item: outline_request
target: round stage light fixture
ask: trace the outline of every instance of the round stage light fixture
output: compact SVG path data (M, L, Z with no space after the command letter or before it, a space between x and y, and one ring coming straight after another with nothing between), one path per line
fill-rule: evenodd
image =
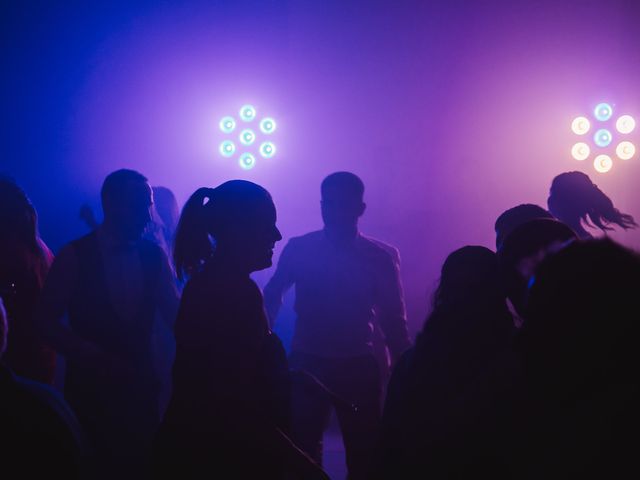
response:
M244 153L240 156L239 161L239 166L245 170L249 170L253 168L254 168L256 161L255 156L250 153Z
M635 145L631 142L627 141L623 141L617 145L616 149L616 153L619 158L623 160L628 160L632 158L636 153L636 149Z
M260 155L265 158L270 158L274 156L276 152L276 150L275 145L271 142L265 142L260 145Z
M275 121L271 118L265 118L261 120L260 125L260 130L265 134L269 134L273 133L276 129L276 125Z
M224 140L220 145L219 150L222 156L226 157L230 157L234 154L236 150L236 146L233 142L229 140Z
M611 157L607 155L603 154L597 156L594 161L594 169L600 173L605 173L611 170L613 163Z
M239 136L240 142L244 145L251 145L255 142L256 138L256 134L250 129L246 129L241 132Z
M577 160L582 161L588 158L590 154L590 149L587 143L582 142L578 142L572 147L571 152L573 158Z
M254 120L256 116L256 110L252 105L246 104L240 108L239 114L241 119L245 122L250 122Z
M574 133L578 135L584 135L589 131L590 127L590 121L585 117L581 116L575 118L571 124L571 128Z
M224 133L228 134L232 132L235 128L236 127L236 123L233 117L227 116L221 119L219 124L220 130Z
M612 135L610 131L606 129L600 129L595 132L594 137L594 141L597 146L604 148L611 144L612 140Z
M616 124L616 128L620 133L624 134L628 134L632 132L635 128L636 124L635 119L630 115L623 115L617 119Z
M597 120L602 121L606 121L610 119L613 113L612 106L607 103L599 103L594 110L594 115Z

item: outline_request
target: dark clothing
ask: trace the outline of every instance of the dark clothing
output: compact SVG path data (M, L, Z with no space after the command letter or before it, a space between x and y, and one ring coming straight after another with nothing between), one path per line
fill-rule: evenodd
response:
M73 413L58 393L46 385L22 378L14 374L0 363L0 465L4 479L13 475L17 478L59 478L72 479L83 478L83 463L85 451L83 436L78 422Z
M52 255L43 243L42 245L44 259L39 260L34 254L19 249L0 258L0 295L7 311L9 331L7 349L3 356L3 362L13 370L17 375L50 385L54 383L56 360L54 349L47 347L34 322L34 309L41 291L41 285L47 270L52 260Z
M270 332L264 310L261 292L248 275L225 272L223 268L212 263L186 283L176 325L176 357L173 373L173 395L156 441L155 472L157 478L201 478L224 471L226 478L253 478L270 479L283 478L284 460L271 453L267 440L275 429L288 430L290 390L288 368L284 350L277 336Z
M290 358L291 367L308 372L315 377L333 393L348 404L354 405L358 410L348 409L343 405L333 405L331 399L303 385L294 384L292 407L292 440L320 465L322 458L322 443L323 435L328 423L332 407L334 407L339 421L345 447L349 478L353 480L368 478L372 460L371 456L377 442L380 422L381 394L381 387L378 363L373 355L367 355L343 358L325 358L298 352L293 352Z
M126 368L126 373L121 371L116 374L107 370L97 371L72 360L68 360L65 381L65 396L74 409L97 453L97 468L104 472L111 471L121 476L123 468L133 476L143 471L150 452L153 436L160 422L158 407L158 381L155 375L151 350L151 335L156 307L157 282L160 276L162 253L158 246L144 240L137 246L141 262L143 279L138 314L131 319L124 319L115 311L109 296L103 259L96 233L92 233L72 243L77 258L78 272L75 290L69 305L69 323L72 330L84 339L95 344Z

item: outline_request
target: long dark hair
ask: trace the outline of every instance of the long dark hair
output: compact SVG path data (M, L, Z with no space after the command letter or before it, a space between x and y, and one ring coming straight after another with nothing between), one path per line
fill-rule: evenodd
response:
M192 275L202 267L215 251L215 245L227 232L230 226L240 224L249 220L248 215L258 202L272 201L269 192L259 185L248 181L238 180L233 180L224 183L215 188L199 188L188 200L183 208L176 231L173 256L177 275L181 280Z
M583 221L588 225L594 225L603 231L612 230L611 224L617 225L625 230L637 227L637 223L631 215L619 211L614 205L611 199L595 185L587 175L578 171L573 171L560 174L553 179L548 200L549 209L559 219L569 223Z
M38 233L38 227L37 212L25 192L11 179L7 177L0 177L0 246L1 253L15 256L17 252L19 258L5 258L3 263L10 263L15 265L34 281L38 289L42 287L49 265L49 259ZM9 244L13 244L13 249L8 248Z
M443 264L439 286L434 294L432 311L427 318L420 339L425 340L431 333L437 331L439 335L465 335L464 330L481 332L492 335L492 331L496 329L504 333L511 330L509 315L506 305L506 290L502 277L498 258L494 252L482 246L466 246L451 253Z

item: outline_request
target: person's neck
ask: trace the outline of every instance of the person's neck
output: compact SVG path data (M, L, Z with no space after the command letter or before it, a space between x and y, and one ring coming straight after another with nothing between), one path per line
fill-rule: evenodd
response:
M213 255L212 260L212 264L215 265L215 268L234 275L246 277L250 276L251 270L247 268L239 257L223 250L218 249Z
M353 225L341 227L333 227L325 226L324 230L328 238L332 241L338 243L344 243L352 241L358 236L359 232L357 223L356 225Z
M105 220L99 228L97 233L110 243L116 245L120 245L129 244L135 242L140 239L133 239L128 237L122 233L121 229L118 229L114 224L107 220Z

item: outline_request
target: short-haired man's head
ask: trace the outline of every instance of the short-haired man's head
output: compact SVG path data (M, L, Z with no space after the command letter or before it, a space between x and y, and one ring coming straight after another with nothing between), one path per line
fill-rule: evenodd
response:
M497 250L501 249L505 238L515 229L528 221L540 218L553 218L553 215L542 207L535 204L520 204L505 211L497 218L495 223L496 241Z
M101 196L105 220L127 237L134 239L141 236L151 217L150 209L153 203L152 191L145 176L134 170L122 169L109 174L104 181L101 192Z
M333 227L349 227L357 225L358 218L363 214L366 207L363 201L364 191L364 184L360 178L354 174L349 172L336 172L326 177L321 184L322 208L323 219L326 226Z

